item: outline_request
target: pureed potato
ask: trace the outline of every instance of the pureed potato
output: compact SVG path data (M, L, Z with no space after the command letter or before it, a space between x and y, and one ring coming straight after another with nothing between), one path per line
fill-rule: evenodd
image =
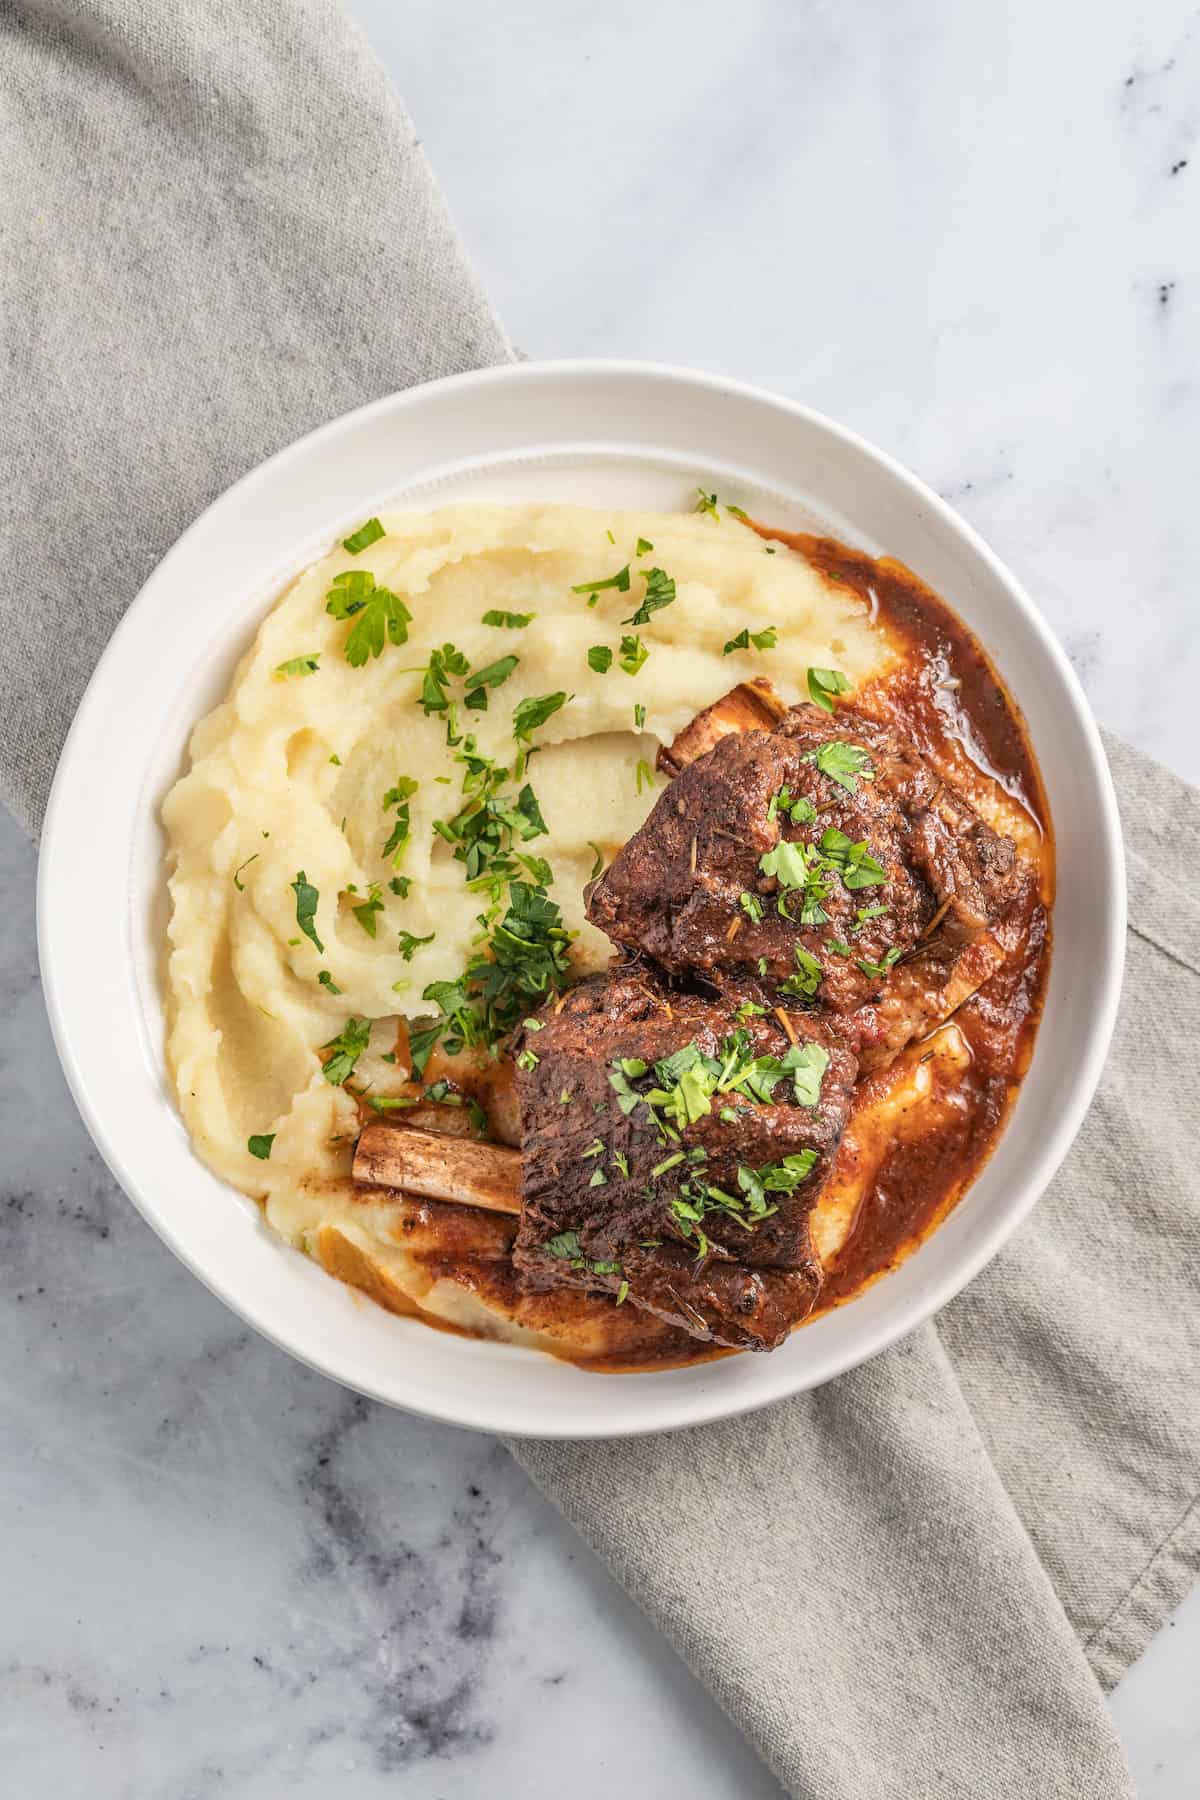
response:
M559 909L579 974L604 966L612 947L583 920L582 891L599 858L607 862L644 819L662 784L653 771L656 748L738 681L765 674L788 703L802 698L808 667L840 669L854 686L888 666L893 649L852 594L824 582L797 553L764 542L726 510L662 515L573 508L467 506L382 516L383 534L353 550L340 544L293 583L265 619L222 704L195 728L187 771L162 807L169 845L168 1063L196 1150L218 1174L263 1204L268 1221L295 1246L312 1250L330 1224L419 1307L477 1330L522 1336L500 1305L415 1264L395 1236L394 1207L356 1202L348 1175L359 1104L337 1076L353 1061L349 1087L383 1099L402 1091L410 1071L395 1059L398 1020L437 1017L436 984L459 978L505 910L506 894L468 886L471 869L435 824L453 820L485 758L511 773L496 791L517 810L519 878Z

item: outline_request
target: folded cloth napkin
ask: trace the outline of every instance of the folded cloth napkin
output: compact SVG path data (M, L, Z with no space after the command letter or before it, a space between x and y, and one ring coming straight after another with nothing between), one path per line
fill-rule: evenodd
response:
M602 1445L520 1443L513 1451L661 1627L793 1793L821 1800L871 1796L1121 1796L1132 1791L1098 1685L1114 1683L1180 1597L1200 1565L1200 1219L1194 1180L1200 1028L1200 805L1194 793L1134 752L1110 745L1127 831L1133 902L1126 998L1102 1092L1053 1190L1007 1251L939 1319L863 1369L753 1417L670 1437ZM388 390L511 354L452 233L408 123L368 50L330 0L256 8L215 0L7 0L0 12L0 428L0 607L7 651L0 673L0 781L13 810L36 830L58 749L95 658L145 575L186 523L237 475L310 426Z

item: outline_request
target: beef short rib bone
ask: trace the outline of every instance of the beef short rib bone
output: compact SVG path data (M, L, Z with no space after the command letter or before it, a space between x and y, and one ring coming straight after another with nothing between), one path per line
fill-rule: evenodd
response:
M869 1067L890 1059L914 1034L931 1028L997 967L1003 955L988 930L1013 905L1025 879L1011 841L993 832L898 732L847 707L831 716L809 705L794 708L770 730L738 728L746 708L731 706L737 690L693 724L715 715L712 746L682 768L588 896L588 918L618 944L651 957L672 975L762 984L770 997L843 1015L841 1030ZM687 758L690 726L671 747L672 762Z
M527 1287L572 1285L610 1292L701 1338L738 1348L771 1349L813 1308L822 1275L809 1235L810 1212L828 1172L851 1105L856 1060L811 1020L752 1007L739 1013L737 994L717 1000L669 989L645 969L628 965L578 984L542 1014L523 1040L518 1088L522 1117L521 1221L513 1256Z
M352 1173L357 1182L514 1215L520 1212L520 1153L501 1145L374 1120L363 1127L355 1150Z

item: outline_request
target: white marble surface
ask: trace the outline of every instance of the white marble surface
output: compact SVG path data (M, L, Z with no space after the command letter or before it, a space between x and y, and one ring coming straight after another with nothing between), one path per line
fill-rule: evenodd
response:
M958 505L1024 578L1066 643L1103 722L1198 780L1197 633L1200 293L1200 20L1184 0L1090 4L747 0L734 12L706 1L356 2L358 12L405 96L497 306L524 352L648 356L719 369L810 401L894 450ZM0 1210L0 1494L0 1761L6 1789L35 1796L182 1797L558 1795L566 1768L577 1800L623 1791L668 1800L754 1800L779 1792L716 1709L493 1442L380 1411L300 1368L247 1332L171 1259L109 1182L72 1111L48 1041L33 955L31 850L0 820L0 1125L6 1149ZM1200 1594L1192 1595L1112 1700L1145 1800L1181 1800L1200 1791Z

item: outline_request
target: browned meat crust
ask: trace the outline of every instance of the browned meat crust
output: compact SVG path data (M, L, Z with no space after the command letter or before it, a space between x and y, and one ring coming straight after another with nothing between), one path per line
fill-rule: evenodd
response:
M644 968L628 966L583 982L539 1015L542 1030L526 1032L521 1048L522 1218L513 1256L527 1288L569 1284L616 1294L701 1338L740 1348L771 1349L812 1309L821 1272L809 1239L808 1220L849 1113L856 1062L815 1020L754 1014L739 1022L736 995L719 1001L670 990ZM651 1106L634 1099L622 1107L612 1081L621 1059L640 1059L648 1073L630 1084L635 1093L654 1084L653 1065L694 1044L702 1056L720 1061L739 1030L742 1057L786 1057L794 1046L826 1058L815 1105L799 1104L791 1077L779 1079L764 1104L735 1087L712 1095L708 1111L666 1132ZM787 1156L801 1156L805 1171L792 1192L772 1191L766 1197L776 1210L750 1222L738 1171L781 1165ZM675 1209L691 1206L698 1181L738 1198L744 1217L717 1203L693 1221Z
M846 1017L841 1030L870 1060L893 1054L935 1016L946 1016L945 997L1000 961L981 940L1017 899L1024 881L1011 841L996 834L896 730L845 707L832 716L808 705L794 708L775 730L730 731L678 774L588 897L588 918L620 945L647 955L676 977L698 974L716 983L757 981L792 1004L808 1002ZM796 846L812 873L806 886L794 885L803 868L793 855L779 874L764 873L761 864L782 843Z

